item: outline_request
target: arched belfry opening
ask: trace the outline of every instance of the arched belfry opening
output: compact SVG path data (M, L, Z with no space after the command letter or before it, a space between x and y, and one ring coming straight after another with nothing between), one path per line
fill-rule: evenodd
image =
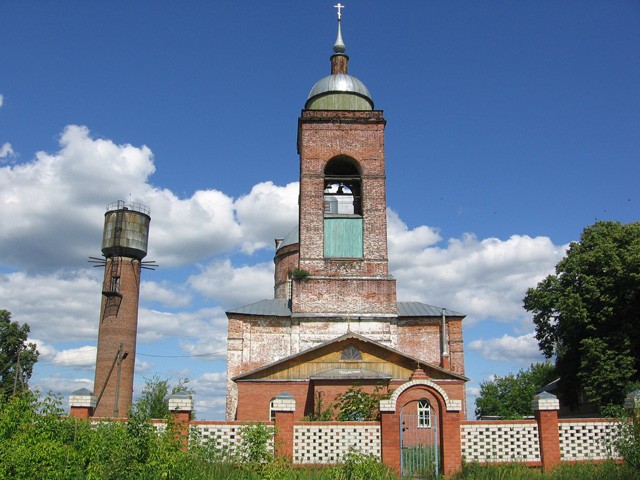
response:
M329 160L324 169L324 187L323 191L324 201L324 257L329 258L363 258L363 232L361 188L361 175L357 162L350 157L338 156Z
M328 162L324 170L324 207L325 215L362 215L361 188L361 178L358 166L354 160L348 157L340 156L342 157L335 157Z

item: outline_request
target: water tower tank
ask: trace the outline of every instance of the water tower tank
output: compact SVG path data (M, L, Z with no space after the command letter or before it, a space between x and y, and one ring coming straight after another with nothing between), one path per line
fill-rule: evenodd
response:
M126 203L122 201L117 201L107 206L103 233L102 250L103 255L108 258L116 256L132 257L141 260L147 255L148 239L150 219L150 210L147 206L137 203Z

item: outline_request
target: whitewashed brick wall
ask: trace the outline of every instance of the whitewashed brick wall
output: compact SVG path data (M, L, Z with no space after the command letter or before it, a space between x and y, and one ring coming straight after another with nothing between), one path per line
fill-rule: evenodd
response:
M602 460L606 459L619 458L619 454L615 450L612 445L612 441L617 432L620 424L616 421L560 421L559 426L560 452L562 461L591 460Z
M488 423L461 424L461 441L462 455L465 462L540 462L540 453L538 437L538 427L536 423L515 423Z
M380 426L372 424L355 425L349 424L333 424L324 425L311 423L294 425L294 463L303 464L328 464L341 462L350 451L381 457L381 441Z

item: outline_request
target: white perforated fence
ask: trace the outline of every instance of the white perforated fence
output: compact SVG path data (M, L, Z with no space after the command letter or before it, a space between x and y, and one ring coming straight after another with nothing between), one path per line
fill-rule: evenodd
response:
M357 425L345 423L321 424L315 423L299 424L294 426L294 463L303 464L328 464L341 462L349 452L356 452L381 457L381 437L379 424L370 424L366 423Z
M467 462L540 462L540 451L538 437L538 425L534 422L506 423L494 422L489 423L483 422L461 424L461 444L463 460Z
M615 421L594 420L588 421L565 421L559 422L559 432L560 452L562 461L593 460L615 459L620 457L613 445L613 441L619 433L620 426L619 422Z
M219 455L220 459L229 459L237 455L243 453L241 449L243 441L242 432L243 428L251 428L250 424L233 423L199 422L191 424L191 436L197 440L199 444L205 446L213 452ZM273 452L273 434L268 443L268 450ZM266 427L273 430L273 424Z

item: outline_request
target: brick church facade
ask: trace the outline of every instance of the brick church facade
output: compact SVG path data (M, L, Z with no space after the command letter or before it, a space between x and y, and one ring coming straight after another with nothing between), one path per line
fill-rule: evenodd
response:
M338 20L338 35L331 60L331 74L314 84L299 118L297 144L300 162L299 224L284 238L276 240L274 298L228 311L227 420L265 421L272 417L271 405L276 396L286 393L295 399L294 420L313 412L318 397L327 405L356 382L369 392L382 383L393 389L408 382L416 371L440 392L465 405L464 353L462 335L463 314L447 309L417 302L403 302L396 299L396 279L389 274L387 240L384 132L386 123L382 111L376 110L369 91L361 81L347 73L348 62ZM437 401L424 392L432 407L437 409Z

